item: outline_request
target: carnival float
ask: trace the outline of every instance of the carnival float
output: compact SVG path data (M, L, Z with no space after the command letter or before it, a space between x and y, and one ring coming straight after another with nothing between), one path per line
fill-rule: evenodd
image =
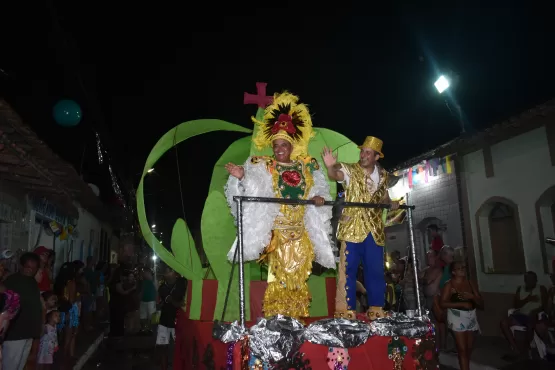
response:
M231 123L215 119L203 119L181 123L169 131L157 142L147 159L137 191L137 213L141 230L146 242L164 262L188 280L185 306L177 315L174 370L203 369L344 369L359 370L366 369L434 369L439 367L434 342L434 329L425 314L419 311L412 318L398 313L369 322L364 315L355 320L335 318L336 271L328 270L318 275L312 274L308 281L311 296L310 317L303 322L284 316L263 317L262 302L267 283L267 271L257 262L242 263L241 221L235 222L229 210L224 190L229 175L224 166L229 162L242 163L250 156L271 155L271 149L260 150L253 144L252 137L258 128L250 129ZM171 251L162 245L150 228L146 218L144 194L144 178L165 152L191 137L215 131L228 131L244 133L249 135L232 143L215 164L208 194L202 214L201 227L203 247L209 266L204 267L185 219L177 219L171 237ZM310 155L320 161L322 149L326 147L332 148L341 162L358 162L359 150L356 144L341 134L324 128L314 127L314 135L310 141L308 149ZM263 120L265 109L272 101L272 96L266 96L266 83L257 83L257 95L244 94L244 103L257 105L256 119ZM230 263L226 255L237 238L238 242L237 264ZM407 206L413 254L412 210ZM237 199L238 213L243 202L273 200ZM330 182L331 195L336 195L336 182Z

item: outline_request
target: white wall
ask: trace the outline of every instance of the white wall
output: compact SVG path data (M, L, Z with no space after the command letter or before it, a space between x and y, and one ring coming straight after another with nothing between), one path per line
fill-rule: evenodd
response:
M390 226L385 229L386 239L386 249L388 254L394 251L400 251L401 256L405 256L407 252L406 249L409 244L410 244L408 232L408 227L406 223L402 223L404 224Z
M401 179L389 192L392 199L402 196L409 192L409 204L415 206L413 213L413 219L416 255L423 264L425 260L425 253L429 249L431 241L427 240L426 229L427 225L434 223L445 228L441 232L444 243L455 247L463 245L461 220L454 163L451 161L452 173L443 173L439 172L437 176L428 176L428 183L422 179L409 190L407 178ZM388 251L395 250L401 250L401 255L405 255L405 249L409 245L408 226L393 226L386 229L386 244ZM394 236L394 240L389 239Z
M82 259L85 263L87 257L90 255L97 257L99 252L102 226L101 222L93 215L89 212L81 207L79 207L79 219L78 224L79 236L74 247L74 252L73 259L81 259L81 245L83 245Z
M506 198L517 204L518 208L526 266L527 270L532 270L537 273L541 284L549 284L549 276L544 272L535 206L536 201L546 190L555 184L555 168L551 164L545 129L543 127L491 146L491 151L494 168L494 176L490 178L486 177L482 150L468 154L463 157L466 180L467 184L471 224L479 284L482 291L487 292L514 293L517 286L522 284L523 276L517 275L485 274L482 270L479 249L479 243L475 218L476 213L482 204L490 198L495 196ZM489 255L485 250L484 255Z

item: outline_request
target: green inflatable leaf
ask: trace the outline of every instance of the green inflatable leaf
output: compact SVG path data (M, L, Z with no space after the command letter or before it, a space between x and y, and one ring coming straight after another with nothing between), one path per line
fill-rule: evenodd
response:
M171 236L171 244L173 253L177 261L183 261L182 263L197 276L202 275L203 277L205 272L204 270L197 251L194 247L194 241L189 229L183 219L179 218L174 225ZM189 246L187 249L179 246Z
M157 143L152 150L147 159L137 191L137 210L140 227L143 235L147 243L165 263L187 279L194 280L202 279L204 274L203 270L199 268L200 264L199 257L192 238L189 238L190 232L185 222L177 222L174 228L178 235L172 237L172 246L173 254L166 249L153 234L147 221L144 197L144 178L163 154L181 142L195 136L214 131L231 131L247 133L251 133L251 130L225 121L214 119L204 119L182 123L166 133Z
M205 204L202 215L201 228L203 239L203 246L212 270L218 281L218 292L214 319L220 319L222 313L232 265L228 262L227 253L233 244L236 234L236 230L233 218L228 207L224 192L224 187L228 179L229 175L224 166L230 162L238 164L242 164L249 156L251 141L251 136L236 141L224 152L215 165L210 186L210 192ZM229 296L225 319L231 321L235 320L239 317L238 298L238 269L236 265ZM249 281L250 270L247 263L245 267L245 282ZM250 317L250 305L246 304L246 318ZM247 282L245 295L249 297L250 286Z

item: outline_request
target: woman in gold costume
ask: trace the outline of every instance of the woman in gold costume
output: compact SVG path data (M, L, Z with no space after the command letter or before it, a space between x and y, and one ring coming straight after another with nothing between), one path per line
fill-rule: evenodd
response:
M274 156L250 157L242 167L231 163L225 166L230 174L226 187L226 194L233 217L237 217L233 196L240 195L261 197L314 200L316 206L282 205L275 203L245 203L243 210L243 241L245 261L259 260L268 263L268 286L264 296L263 307L265 317L280 314L296 318L308 317L311 298L307 282L312 270L313 259L326 268L335 268L335 259L332 251L331 234L331 207L319 207L327 200L331 200L329 185L316 160L308 155L308 143L313 133L310 115L306 106L298 103L298 97L286 92L274 96L274 102L266 108L263 122L252 119L259 127L252 140L259 149L269 146L273 148ZM229 260L234 260L235 243L228 255Z

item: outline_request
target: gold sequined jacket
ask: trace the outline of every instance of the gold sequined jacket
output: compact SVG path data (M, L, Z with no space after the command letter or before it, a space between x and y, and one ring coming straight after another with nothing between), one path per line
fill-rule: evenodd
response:
M342 241L358 243L363 242L367 237L369 233L371 233L377 245L384 246L385 242L384 226L382 218L382 209L372 208L345 207L339 222L338 239ZM383 168L379 167L380 180L375 192L371 194L367 185L367 177L369 177L358 163L351 164L341 163L342 169L346 172L349 178L348 184L344 184L346 202L380 203L384 201L387 195L388 173Z

